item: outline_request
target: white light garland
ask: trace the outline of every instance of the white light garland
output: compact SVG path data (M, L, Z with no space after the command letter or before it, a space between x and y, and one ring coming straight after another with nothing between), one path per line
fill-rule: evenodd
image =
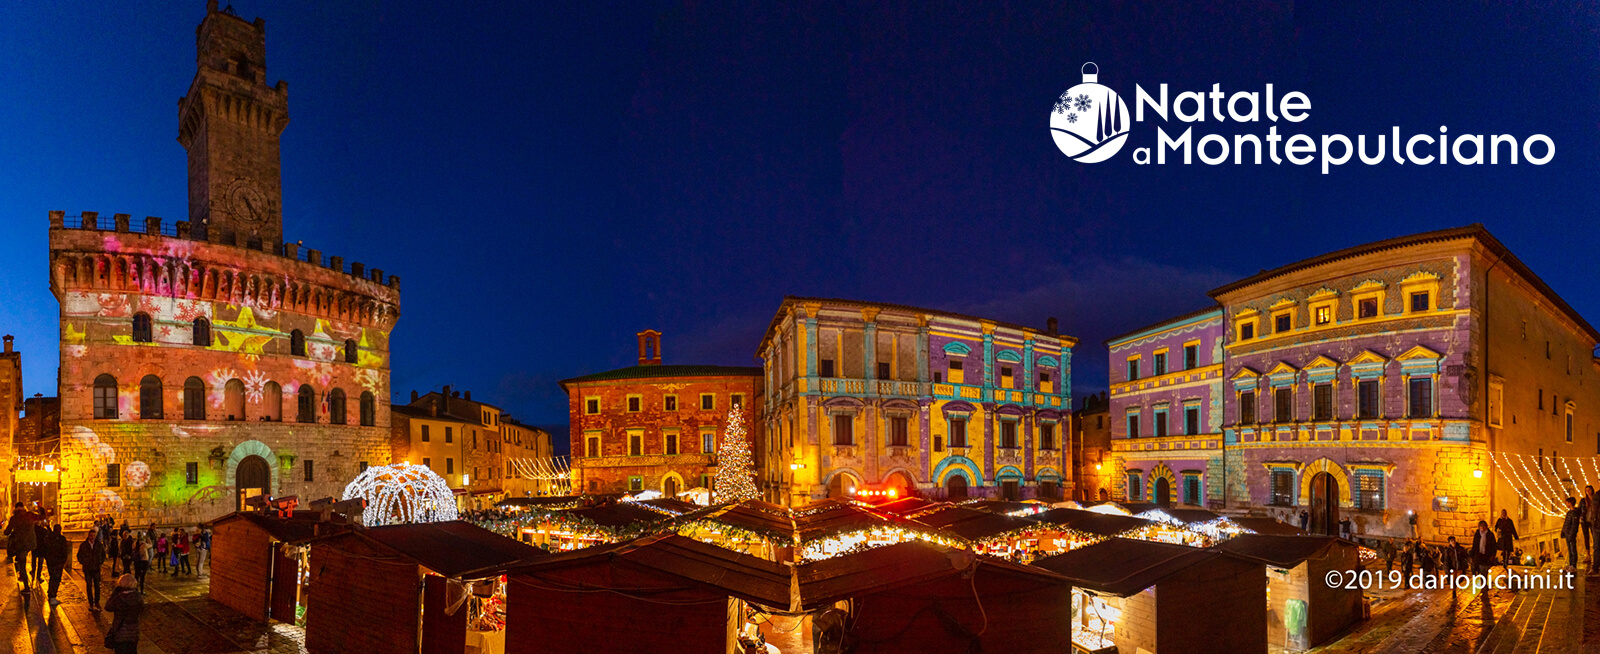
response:
M1561 486L1559 476L1553 470L1547 475L1539 465L1540 471L1536 473L1530 470L1524 459L1527 455L1489 452L1491 462L1508 482L1516 493L1531 507L1543 514L1555 517L1563 517L1566 512L1564 499L1566 491ZM1538 497L1534 497L1534 490L1538 491ZM1582 458L1578 464L1582 469Z
M458 515L453 493L445 481L427 467L399 463L391 465L370 467L345 488L343 500L361 498L366 502L362 520L366 526L453 521Z

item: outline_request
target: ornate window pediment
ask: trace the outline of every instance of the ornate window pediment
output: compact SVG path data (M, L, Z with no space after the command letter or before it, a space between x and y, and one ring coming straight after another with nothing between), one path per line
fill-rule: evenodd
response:
M1402 361L1425 360L1436 360L1441 358L1440 354L1422 345L1417 345L1396 358Z
M960 342L951 342L944 345L942 349L947 355L964 356L970 354L971 348L965 344Z
M996 356L996 360L1001 362L1016 363L1021 363L1022 359L1020 355L1013 350L1001 350Z
M1386 284L1381 281L1373 279L1368 279L1359 284L1350 291L1353 293L1379 291L1386 288Z
M1310 301L1316 301L1336 298L1339 294L1338 291L1332 289L1325 286L1320 288L1307 299Z
M1388 359L1370 350L1367 350L1349 361L1350 365L1369 364L1383 364L1388 362Z
M1241 367L1230 379L1235 381L1244 380L1251 380L1259 378L1260 374L1256 371L1249 367Z
M1278 300L1268 307L1273 310L1276 310L1295 306L1298 302L1286 297Z

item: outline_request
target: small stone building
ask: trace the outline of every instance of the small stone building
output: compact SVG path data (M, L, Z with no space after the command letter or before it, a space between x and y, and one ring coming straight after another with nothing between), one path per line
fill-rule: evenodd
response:
M1268 639L1270 644L1294 651L1305 650L1332 640L1351 625L1361 620L1363 612L1363 591L1358 587L1329 587L1324 580L1329 571L1361 570L1357 545L1348 541L1328 536L1297 536L1244 534L1217 545L1216 549L1255 559L1266 564L1268 587Z
M1077 651L1148 652L1152 654L1181 654L1224 651L1235 653L1267 652L1265 567L1261 562L1223 551L1148 541L1116 538L1037 561L1033 564L1066 577L1072 584L1070 631Z
M269 619L292 623L296 620L296 610L301 598L300 557L284 548L316 538L351 530L351 526L328 521L321 512L301 511L286 519L259 512L234 512L208 523L213 532L209 592L211 598L253 619L265 621Z

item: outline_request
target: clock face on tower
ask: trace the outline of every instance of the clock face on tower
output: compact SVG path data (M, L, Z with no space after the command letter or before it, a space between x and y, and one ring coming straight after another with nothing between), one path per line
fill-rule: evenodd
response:
M255 228L263 226L268 218L268 210L266 196L254 183L247 179L241 178L235 180L230 186L226 195L227 208L231 215L240 225Z

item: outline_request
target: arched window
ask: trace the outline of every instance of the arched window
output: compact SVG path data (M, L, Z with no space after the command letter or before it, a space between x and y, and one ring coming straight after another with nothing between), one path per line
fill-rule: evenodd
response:
M227 420L234 421L241 421L246 419L245 410L245 388L243 382L237 379L229 379L224 385L224 410L227 416Z
M300 330L296 329L291 332L291 341L290 345L291 351L291 355L296 356L306 356L306 346L304 333Z
M212 344L211 337L211 324L205 317L196 317L193 322L192 332L193 336L193 344L197 346L208 347Z
M376 412L375 403L375 396L369 391L364 391L360 398L360 424L364 426L375 426L375 416Z
M108 374L101 374L94 380L93 399L93 414L95 419L118 419L118 408L117 387L115 378Z
M205 384L199 377L190 377L185 381L183 393L184 420L205 420Z
M140 381L140 419L163 419L162 385L161 380L153 375L146 375Z
M316 422L316 400L314 388L307 384L301 384L298 389L298 414L297 421L304 423L312 423Z
M336 388L329 392L330 424L347 424L346 419L346 396L342 389Z
M344 359L346 363L357 363L359 349L356 341L352 339L347 339L344 344Z
M282 412L283 396L281 387L277 382L269 381L264 384L263 391L263 420L278 422L282 420Z
M142 342L147 343L153 341L153 333L152 320L149 314L141 312L134 315L132 326L132 340L135 342Z

